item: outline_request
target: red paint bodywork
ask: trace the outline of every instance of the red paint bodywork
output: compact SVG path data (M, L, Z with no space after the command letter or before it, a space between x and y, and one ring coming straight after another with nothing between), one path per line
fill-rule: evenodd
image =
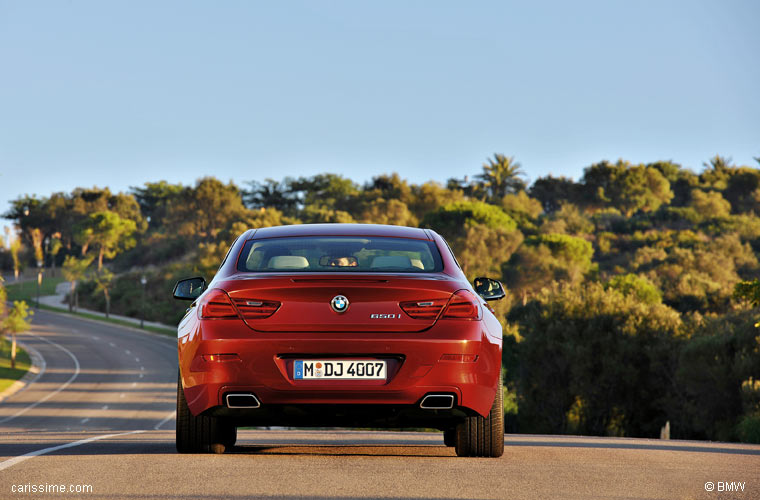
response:
M443 319L435 320L413 319L402 312L399 302L447 297L459 290L473 291L443 239L431 230L393 226L354 224L314 224L249 230L236 240L208 289L221 288L233 298L243 296L282 302L282 306L269 318L261 320L223 319L198 319L196 300L178 327L179 363L182 383L190 411L195 415L224 406L224 393L250 391L257 396L262 405L417 405L426 393L454 393L458 409L486 416L491 408L501 371L502 332L500 324L480 297L481 320ZM293 236L326 236L378 236L422 239L435 242L443 261L443 271L439 273L270 273L238 272L237 262L244 244L251 239ZM384 358L388 361L388 380L293 380L293 359ZM330 309L330 300L339 293L349 298L351 305L346 313L339 315ZM370 313L401 313L401 319L394 321L369 321ZM475 362L440 360L446 354L477 355Z

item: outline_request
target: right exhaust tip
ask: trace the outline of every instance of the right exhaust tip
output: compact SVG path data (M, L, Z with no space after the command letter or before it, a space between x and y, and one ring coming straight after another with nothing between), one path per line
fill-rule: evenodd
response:
M454 395L448 394L429 394L424 397L420 403L420 408L432 410L441 409L449 409L453 408L455 400Z

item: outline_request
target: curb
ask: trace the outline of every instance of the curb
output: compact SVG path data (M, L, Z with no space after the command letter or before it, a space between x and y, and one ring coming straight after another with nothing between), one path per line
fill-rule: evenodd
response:
M0 394L0 402L17 393L24 389L30 384L34 382L45 372L46 362L40 353L34 348L22 342L17 341L17 345L23 348L29 355L32 364L26 374L1 393Z
M83 317L75 314L69 313L67 309L60 308L56 308L57 310L46 309L45 312L75 318L79 320L104 325L106 325L117 328L121 328L161 339L167 339L171 341L176 341L176 336L172 336L168 333L172 327L166 326L167 334L161 334L142 329L137 326L131 326L120 324L112 323L104 319L102 320L91 318ZM55 307L47 305L49 307Z

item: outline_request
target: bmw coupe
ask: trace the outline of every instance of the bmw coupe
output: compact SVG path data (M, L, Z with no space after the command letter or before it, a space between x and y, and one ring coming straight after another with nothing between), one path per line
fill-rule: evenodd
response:
M199 277L178 281L173 297L193 301L178 327L179 374L177 392L176 446L179 453L222 452L234 445L238 426L350 427L422 427L442 430L445 444L454 447L458 456L500 457L504 449L504 431L501 372L502 330L487 301L504 298L504 289L496 279L477 278L471 286L446 241L431 229L365 224L308 224L247 230L233 243L211 283Z

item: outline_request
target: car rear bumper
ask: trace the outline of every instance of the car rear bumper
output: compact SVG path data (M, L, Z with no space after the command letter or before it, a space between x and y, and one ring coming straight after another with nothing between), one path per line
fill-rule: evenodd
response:
M370 416L383 414L382 409L411 415L409 421L430 416L454 417L474 412L484 416L488 414L494 398L501 366L501 340L489 336L480 321L440 321L429 330L419 333L255 333L237 320L196 321L191 334L179 338L179 357L182 381L189 408L193 414L207 413L258 422L269 419L291 425L317 425L317 414L346 414L346 421L370 422ZM388 364L388 380L293 380L293 360L310 359L385 359ZM419 402L429 393L453 395L455 400L453 410L419 410ZM225 394L251 392L261 403L260 408L240 410L226 408ZM474 361L442 360L443 355L476 356ZM300 415L298 408L315 410Z

